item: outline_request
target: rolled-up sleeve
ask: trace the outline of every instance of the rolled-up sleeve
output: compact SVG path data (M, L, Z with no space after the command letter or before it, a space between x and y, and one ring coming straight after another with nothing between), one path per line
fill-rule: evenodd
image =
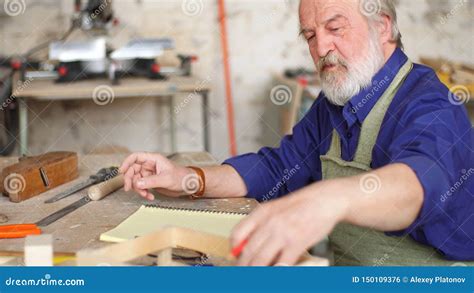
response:
M445 171L434 161L422 155L414 155L412 156L403 157L394 161L396 163L403 163L409 166L415 173L423 188L424 194L423 206L417 218L408 228L404 229L404 234L413 231L436 218L443 210L440 200L441 193L439 191L449 189L449 180Z
M256 153L250 153L228 159L223 163L230 165L239 173L246 185L248 193L247 197L254 198L260 201L265 201L280 197L300 188L315 180L320 172L319 148L316 142L319 140L319 130L316 121L318 104L316 102L305 116L293 129L292 135L288 135L283 138L278 148L273 148L265 147L261 149Z
M402 163L408 165L415 173L423 188L424 194L423 205L416 220L408 227L402 231L387 233L394 235L410 234L417 241L431 245L446 255L447 259L465 259L469 254L466 249L472 245L465 246L461 249L454 243L459 243L459 239L452 241L453 232L460 229L460 218L471 214L473 206L471 193L474 179L474 157L472 149L474 141L472 126L465 120L458 117L466 114L464 110L450 105L444 109L420 113L413 113L412 118L401 122L402 130L396 134L389 150L390 159L392 163ZM469 242L473 231L465 230L465 242ZM469 174L472 170L472 179Z

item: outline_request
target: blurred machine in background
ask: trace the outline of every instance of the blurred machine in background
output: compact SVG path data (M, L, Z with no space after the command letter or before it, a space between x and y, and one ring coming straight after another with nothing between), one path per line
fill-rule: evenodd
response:
M75 10L72 17L70 29L58 40L49 41L37 46L16 60L12 60L14 69L22 69L23 81L32 78L52 78L59 82L69 82L91 78L102 77L107 77L116 84L121 76L140 76L152 79L164 79L171 74L189 76L191 72L191 63L197 60L196 56L177 54L176 58L180 59L180 67L162 67L157 60L166 50L175 50L174 40L165 37L161 38L139 38L131 40L124 46L120 48L112 48L107 43L107 37L110 33L112 27L118 24L119 20L114 17L112 0L90 0L84 5L81 0L75 0ZM30 66L31 62L28 58L34 53L45 48L49 48L48 60L44 60L38 68ZM84 40L67 40L72 32L78 29L87 32L88 39Z
M11 96L12 88L12 71L9 67L1 66L4 63L0 60L0 99L1 103L0 106L2 111L0 111L0 124L2 127L0 130L0 155L3 156L10 154L14 150L16 143L16 138L15 134L18 133L18 108L16 103L6 103Z
M108 78L112 84L117 84L121 79L129 77L144 77L154 80L164 80L171 75L191 76L192 63L198 60L196 56L190 55L176 54L176 59L180 61L178 66L162 66L158 61L158 57L162 56L166 50L175 50L175 40L166 37L156 38L139 38L131 40L120 48L113 48L107 44L107 38L111 33L111 28L119 24L119 20L114 15L112 0L89 0L85 2L80 0L74 0L74 8L69 29L59 38L46 41L35 46L23 54L10 57L2 57L0 51L0 103L2 110L0 116L2 127L0 131L0 155L8 155L14 150L18 133L18 102L12 94L12 81L13 75L19 73L21 82L26 83L31 80L52 79L59 83L98 78ZM75 30L80 30L86 33L86 39L80 40L70 40L71 35ZM32 57L35 53L48 49L48 60L39 60Z

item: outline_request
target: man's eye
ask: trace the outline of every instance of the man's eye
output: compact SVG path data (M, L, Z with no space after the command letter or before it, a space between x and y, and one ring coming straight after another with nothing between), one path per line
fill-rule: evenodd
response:
M331 28L330 31L332 32L336 32L340 31L341 28Z
M311 35L306 37L307 41L309 41L315 38L315 35Z

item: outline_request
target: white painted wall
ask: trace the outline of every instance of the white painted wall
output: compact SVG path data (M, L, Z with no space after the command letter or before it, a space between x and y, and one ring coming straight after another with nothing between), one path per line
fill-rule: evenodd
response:
M261 118L272 82L272 75L288 67L305 66L311 69L312 63L304 41L298 38L298 0L227 0L227 7L235 115L239 153L257 150L262 145L262 133L273 135L276 140L276 125ZM157 100L146 98L137 100L116 100L110 105L99 107L92 102L30 103L30 148L33 153L60 149L73 150L85 153L105 145L123 145L133 150L168 151L168 110ZM225 99L216 1L206 0L163 1L143 0L114 0L114 8L121 24L109 41L118 47L134 36L151 37L171 36L175 41L179 52L197 54L200 58L195 67L195 73L203 79L210 79L212 86L211 102L212 152L218 159L224 159L228 154L228 139L226 122ZM442 57L473 64L474 56L473 0L399 0L399 22L407 54L417 61L419 56ZM0 14L0 54L22 53L38 42L58 35L67 29L73 1L27 0L24 13L13 17ZM201 116L199 99L192 99L178 115L179 132L178 136L179 150L200 150L202 146L200 123ZM186 11L187 7L196 7L196 11ZM187 97L181 96L177 105ZM82 38L76 33L74 38Z

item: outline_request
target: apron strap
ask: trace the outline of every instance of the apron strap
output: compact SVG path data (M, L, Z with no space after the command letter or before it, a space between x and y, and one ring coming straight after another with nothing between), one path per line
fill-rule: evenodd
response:
M401 68L387 89L379 99L362 124L361 131L357 148L356 153L354 157L354 161L370 166L372 161L372 153L383 121L387 111L397 92L413 67L412 63L409 59Z
M342 156L341 147L340 138L336 129L334 129L332 133L331 145L326 155L334 158L341 158Z

